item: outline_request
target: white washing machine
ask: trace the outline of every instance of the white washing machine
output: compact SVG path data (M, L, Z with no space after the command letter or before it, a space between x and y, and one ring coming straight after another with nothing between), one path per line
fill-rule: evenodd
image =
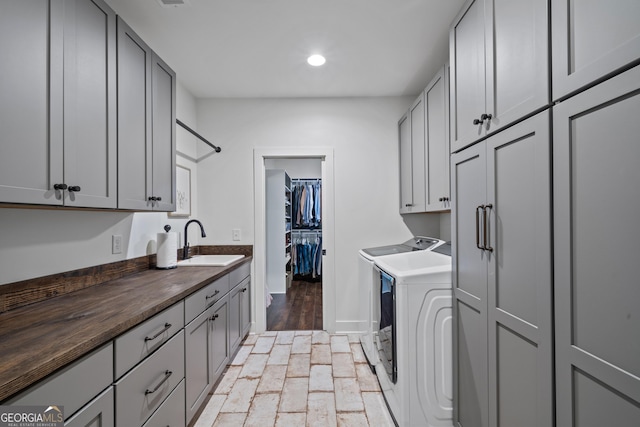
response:
M364 320L361 338L361 345L370 364L375 367L378 361L378 354L374 343L377 333L380 314L380 305L378 292L372 292L379 287L377 274L374 270L374 260L389 256L395 256L406 253L427 250L432 250L444 244L444 241L434 238L421 236L417 236L401 244L392 245L363 249L359 251L358 275L359 285L359 295L361 296L360 313L359 317Z
M375 370L391 413L400 427L452 427L452 290L450 245L444 245L434 251L413 252L391 257L382 257L375 260L380 295L381 315L378 334L375 340L378 357Z

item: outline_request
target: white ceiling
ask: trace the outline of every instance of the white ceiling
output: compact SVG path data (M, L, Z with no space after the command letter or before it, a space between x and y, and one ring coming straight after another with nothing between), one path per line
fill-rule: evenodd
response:
M448 28L465 0L189 0L186 6L164 8L157 0L105 0L176 72L179 80L195 97L323 97L415 95L420 92L448 58ZM328 62L320 68L310 67L305 60L311 53L323 53Z

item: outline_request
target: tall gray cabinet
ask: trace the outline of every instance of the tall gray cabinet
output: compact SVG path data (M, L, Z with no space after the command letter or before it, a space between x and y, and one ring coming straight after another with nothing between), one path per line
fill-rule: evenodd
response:
M0 127L2 131L2 154L0 158L0 202L107 208L116 208L116 142L116 14L101 0L65 0L57 1L3 2L0 6L0 48L3 58L0 64L2 79L0 86Z
M450 28L451 101L451 167L454 323L454 421L459 427L518 426L552 426L554 422L553 364L551 204L550 191L551 179L549 91L548 4L546 0L470 0L465 4Z
M640 170L637 165L640 155L640 120L640 67L635 68L554 106L554 188L556 339L556 369L558 426L638 425L640 417L640 290L637 267L640 259ZM599 200L613 200L613 203L600 203Z
M454 320L456 331L454 342L456 376L455 381L456 419L459 426L548 426L553 424L552 343L551 231L549 111L545 111L452 156L452 195L456 213L451 234L455 249L453 256Z
M454 309L454 419L457 426L529 426L586 427L637 425L640 418L640 289L635 268L639 261L640 175L637 168L640 101L640 2L620 1L469 0L450 29L451 59L452 220ZM533 70L539 60L552 73L536 75L519 67L525 64ZM501 78L503 89L521 79L522 87L496 98ZM553 37L549 44L543 41L549 30ZM475 112L484 105L484 118ZM512 21L503 19L513 13Z

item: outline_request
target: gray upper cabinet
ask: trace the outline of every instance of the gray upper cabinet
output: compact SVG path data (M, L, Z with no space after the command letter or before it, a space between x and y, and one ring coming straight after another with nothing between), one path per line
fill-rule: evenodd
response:
M399 122L400 177L400 196L400 214L419 212L424 212L426 204L425 197L426 192L425 185L425 136L424 107L424 95L421 93L412 104L407 113Z
M558 100L638 63L640 56L640 2L632 0L603 0L583 1L553 0L552 5L553 59L553 99Z
M471 147L452 156L452 189L454 218L452 222L454 310L454 418L458 426L554 426L553 404L552 274L551 269L550 131L549 112L542 112Z
M451 74L450 94L451 106L451 151L455 152L497 130L549 105L549 90L548 5L546 0L469 0L453 22L450 31L450 52Z
M555 306L557 425L581 427L611 425L637 425L640 418L640 290L637 268L640 257L640 227L637 222L640 217L640 170L637 165L640 155L638 112L640 108L640 65L554 106L553 125L554 208ZM615 200L613 204L600 201Z
M432 80L412 104L408 111L398 122L400 168L400 214L441 211L449 209L449 115L448 64L434 76Z
M122 209L143 210L174 211L175 205L175 73L153 53L149 47L122 19L118 18L118 207Z
M101 0L60 0L32 2L3 2L0 6L0 50L5 58L0 66L3 77L0 87L0 126L3 130L3 152L0 158L0 202L61 205L81 207L116 208L116 52L115 13Z
M163 61L155 53L152 57L152 107L153 167L152 195L156 198L153 208L160 211L174 211L176 206L175 197L176 192L175 183L176 157L176 73Z
M64 182L67 186L64 205L106 208L117 208L117 175L116 152L117 148L116 79L116 15L102 0L65 0L64 49Z
M427 86L424 92L425 115L426 169L425 175L426 181L426 211L437 211L450 209L449 196L449 164L450 160L449 155L450 151L449 142L449 67L447 63Z

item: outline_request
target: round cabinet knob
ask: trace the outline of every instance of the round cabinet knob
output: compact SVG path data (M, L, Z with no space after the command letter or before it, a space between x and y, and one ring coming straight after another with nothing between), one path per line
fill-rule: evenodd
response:
M482 121L487 120L491 120L492 118L492 114L488 114L484 113L481 115L481 119Z
M438 199L440 202L444 201L444 199L445 198L441 197Z
M155 196L149 196L148 199L150 201L155 201L157 200Z
M65 190L69 187L65 184L54 184L53 188L56 190Z
M79 192L81 191L81 187L79 186L69 186L68 189L69 192Z
M156 201L161 201L162 199L159 195L157 198L156 196Z
M482 124L482 121L478 119L474 119L473 122L474 125Z

